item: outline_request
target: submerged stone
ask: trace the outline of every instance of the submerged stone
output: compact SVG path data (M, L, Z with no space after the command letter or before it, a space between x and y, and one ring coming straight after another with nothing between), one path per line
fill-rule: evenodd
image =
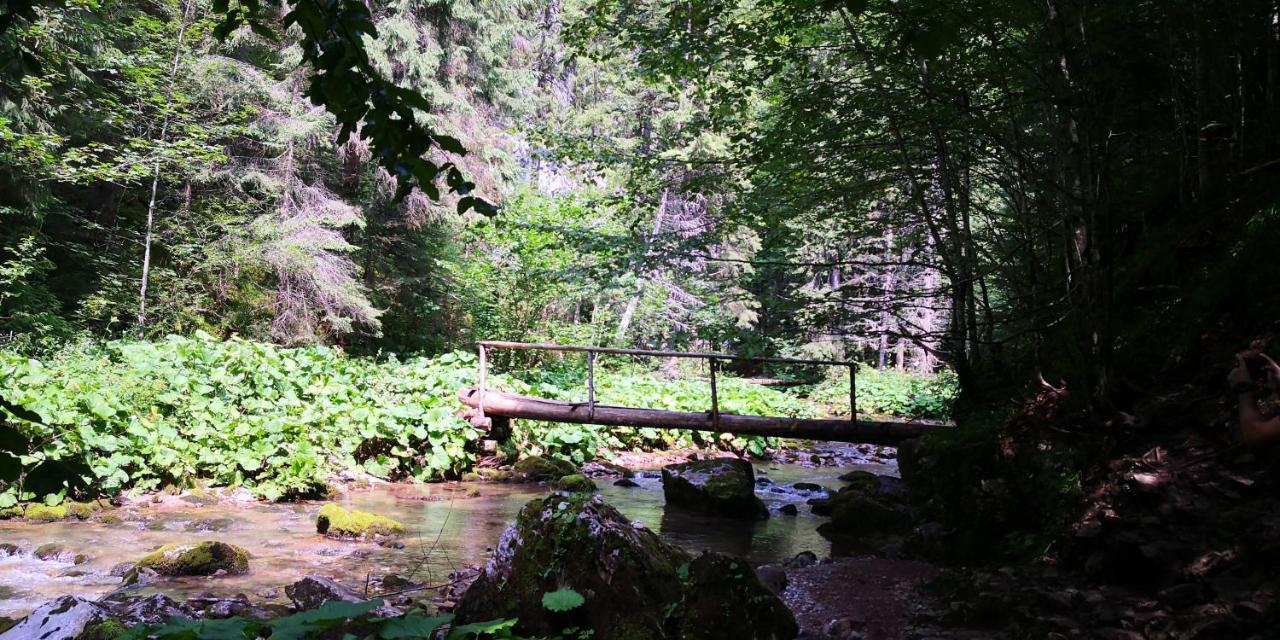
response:
M186 525L185 530L191 532L225 531L233 525L235 519L228 517L221 518L201 518L190 522Z
M360 538L397 535L404 532L404 526L397 521L383 516L356 510L347 510L335 504L326 504L320 511L317 517L317 532L332 538Z
M696 559L661 540L655 533L630 521L596 495L581 494L555 495L529 502L503 536L489 562L459 602L456 614L460 623L506 618L518 618L517 632L537 636L555 635L572 626L591 631L593 640L617 640L727 637L715 627L732 619L740 621L732 629L739 640L794 638L797 626L789 610L760 583L751 567L742 560L710 553ZM548 611L542 596L563 589L572 589L586 600L579 606L560 612Z
M755 481L753 466L749 462L739 459L713 459L670 465L662 468L662 479L664 494L668 504L697 510L707 514L744 519L763 519L768 517L768 510L764 504L754 493Z
M36 548L32 554L40 560L70 563L77 565L90 561L86 554L69 549L59 543L47 543Z
M541 456L530 456L517 461L514 466L514 472L526 480L537 481L552 481L557 480L565 476L577 473L577 469L570 463L559 459Z
M206 541L195 544L171 544L163 546L139 560L133 571L150 570L162 576L207 576L222 572L239 575L246 573L249 568L248 553L243 548L217 541Z

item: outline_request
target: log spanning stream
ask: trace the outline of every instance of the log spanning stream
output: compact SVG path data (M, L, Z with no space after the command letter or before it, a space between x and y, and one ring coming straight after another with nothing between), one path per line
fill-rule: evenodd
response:
M393 573L431 584L444 583L451 570L482 564L522 504L551 490L536 484L452 482L435 484L385 484L345 495L339 501L345 506L393 517L406 524L405 548L383 547L373 543L330 540L315 533L315 517L323 501L286 504L227 500L203 504L186 496L145 496L85 521L71 520L44 524L0 520L0 542L17 545L16 555L0 549L0 616L20 617L51 598L66 594L97 598L120 587L120 578L111 573L118 564L135 561L161 544L218 540L244 547L251 555L249 574L240 576L177 578L144 588L139 593L163 593L179 598L207 592L220 597L242 593L257 602L286 604L282 587L310 574L327 575L360 592L368 578ZM611 479L597 479L601 495L626 515L659 533L667 541L693 551L710 549L744 556L756 563L776 562L806 550L822 555L839 554L815 529L827 519L810 514L806 501L824 492L793 488L797 482L812 482L834 490L843 485L836 476L854 467L892 475L897 469L891 462L837 467L809 467L796 464L757 464L757 472L765 478L756 491L774 513L767 521L749 522L721 519L666 507L657 473L639 472L632 488L613 486ZM62 544L68 551L89 556L83 564L36 558L34 550L48 543ZM847 461L870 458L851 446L827 445L814 453ZM776 510L787 503L799 506L799 516L783 516Z
M896 445L905 440L925 435L948 426L937 422L851 416L845 419L817 419L776 416L752 416L723 413L718 405L717 373L723 361L743 361L815 366L840 366L848 369L850 408L856 408L856 363L825 360L733 356L728 354L662 351L496 341L479 341L479 388L463 388L458 399L471 410L466 415L476 427L493 428L512 418L610 426L677 428L738 434L838 442ZM709 365L709 406L706 412L687 412L603 405L595 401L595 363L600 354L662 358L705 359ZM493 349L502 349L585 353L587 357L587 398L582 402L566 402L500 392L487 388L488 352Z

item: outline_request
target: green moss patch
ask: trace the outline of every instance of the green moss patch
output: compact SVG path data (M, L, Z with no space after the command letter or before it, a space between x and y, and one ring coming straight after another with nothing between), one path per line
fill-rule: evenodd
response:
M317 532L332 538L360 538L398 535L404 532L404 526L399 522L387 517L356 510L347 510L335 504L328 504L321 509L317 517Z
M597 487L593 481L585 476L580 474L572 474L561 477L556 483L556 487L561 490L571 492L584 492L588 493L596 491Z
M519 460L514 466L514 472L526 480L539 481L557 480L565 476L574 474L578 471L571 463L554 458L541 456L531 456Z
M104 505L99 502L77 502L67 501L54 506L37 503L28 504L25 508L23 515L27 520L41 522L51 522L73 518L83 520L104 509Z

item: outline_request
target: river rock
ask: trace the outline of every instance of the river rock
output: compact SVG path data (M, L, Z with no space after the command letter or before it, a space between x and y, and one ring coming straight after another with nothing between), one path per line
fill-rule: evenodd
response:
M356 510L347 510L336 504L326 504L318 514L316 524L317 532L331 538L346 539L356 539L399 535L405 531L401 522L383 516Z
M112 617L130 624L157 624L165 621L172 617L191 617L192 612L164 594L153 594L144 596L109 598L101 603L108 611Z
M554 458L541 456L530 456L517 461L514 466L514 471L523 479L533 481L552 481L557 480L565 476L574 474L578 471L571 463Z
M518 618L517 631L530 635L554 635L571 626L593 631L593 640L737 638L743 639L791 639L798 633L790 611L761 584L752 568L742 560L710 553L696 558L664 542L651 531L627 519L596 495L554 495L527 503L513 525L506 530L488 563L458 604L456 615L459 623L505 618ZM582 606L560 613L548 611L541 602L544 594L564 588L572 589L587 598Z
M912 516L905 502L905 491L900 480L859 471L855 471L841 477L850 483L831 496L827 504L832 521L823 527L826 531L851 536L862 536L906 533L912 527ZM815 514L819 510L815 504Z
M185 530L189 532L217 532L224 531L231 527L235 520L229 517L215 518L206 517L197 519L190 522L186 525Z
M298 610L308 610L317 608L329 601L358 602L368 599L325 576L311 575L285 587L286 596L290 599ZM372 612L375 616L388 617L401 615L403 611L387 605L383 605Z
M85 637L92 633L94 628L108 622L111 618L105 608L91 601L73 596L62 596L43 604L7 631L0 634L0 640L68 640Z
M713 459L670 465L662 468L662 481L665 498L668 504L694 509L709 514L742 519L763 519L768 517L768 510L754 492L755 483L753 466L748 462L740 459Z
M86 554L68 549L63 545L59 543L48 543L37 547L33 553L34 556L41 560L48 561L63 562L78 565L89 561L89 557Z
M707 551L690 562L683 601L676 609L676 631L668 637L684 640L719 640L726 638L749 640L788 640L798 635L798 626L791 611L776 595L772 595L756 574L742 559ZM785 589L785 572L779 587Z
M286 596L290 599L298 610L308 610L316 608L331 600L346 602L358 602L364 600L359 595L325 576L311 575L284 587Z
M206 541L194 544L171 544L162 546L138 561L134 569L135 573L147 569L151 570L162 576L206 576L224 573L237 575L247 573L249 569L249 557L247 551L240 547L216 541ZM126 584L130 579L126 576Z
M595 492L598 488L591 479L581 474L571 474L562 477L556 481L556 488L568 492Z
M783 566L776 564L765 564L757 567L755 571L757 576L762 584L773 593L777 595L781 595L788 585L788 578L785 570Z
M785 567L789 569L799 569L817 564L818 560L817 555L813 552L805 550L798 553L791 559L784 563Z
M33 503L26 506L25 513L25 518L30 521L43 522L50 522L72 518L82 520L103 509L105 503L97 502L78 502L66 501L54 506L37 503Z
M7 557L21 555L21 549L14 543L3 542L5 543L0 543L0 557Z

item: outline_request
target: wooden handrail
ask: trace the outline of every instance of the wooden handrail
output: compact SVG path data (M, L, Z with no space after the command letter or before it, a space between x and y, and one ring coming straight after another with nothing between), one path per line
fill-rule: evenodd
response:
M815 360L774 357L740 356L730 354L699 352L682 352L570 345L562 345L546 343L528 343L504 341L486 340L476 342L479 346L518 350L539 350L573 352L589 352L622 355L725 360L837 366L859 367L858 363L854 362L827 360Z
M729 354L696 352L682 352L536 343L489 340L477 341L478 348L479 384L477 402L478 418L483 422L487 389L488 349L532 350L587 353L588 417L594 419L596 407L594 381L595 360L598 354L609 354L634 356L702 359L709 360L711 403L710 417L714 426L719 429L720 416L716 376L721 360L849 367L850 412L849 421L856 424L856 377L857 363L828 360L810 360L791 358L739 356Z

